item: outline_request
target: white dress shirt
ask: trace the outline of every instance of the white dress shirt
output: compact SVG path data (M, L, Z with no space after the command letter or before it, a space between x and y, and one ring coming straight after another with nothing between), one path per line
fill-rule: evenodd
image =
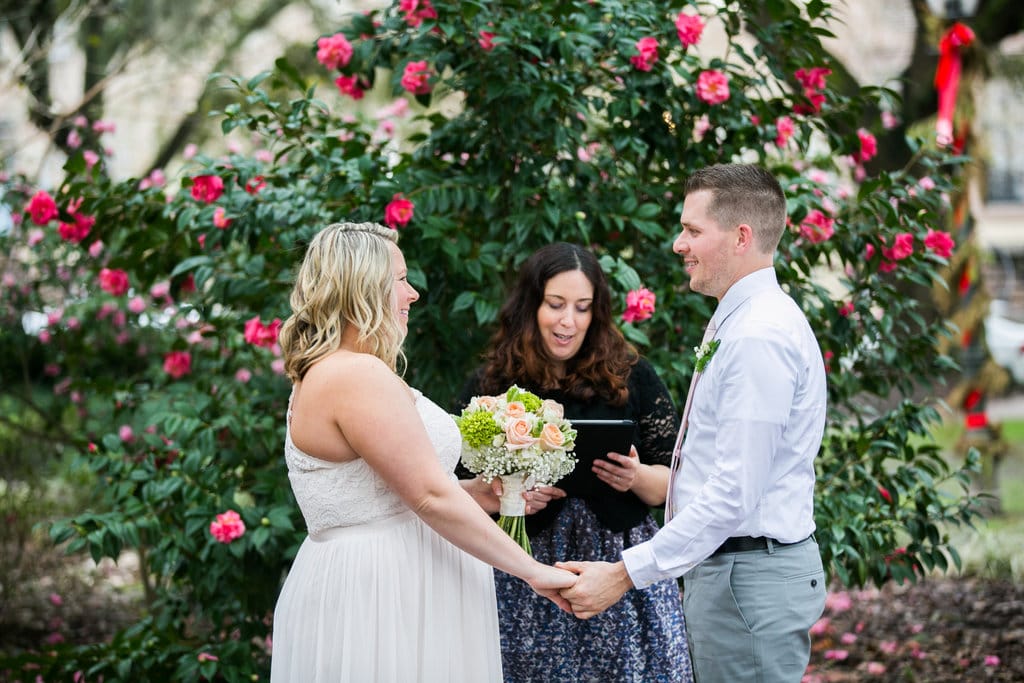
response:
M682 575L710 556L728 538L734 536L768 537L784 543L800 541L813 532L814 459L820 450L826 415L826 381L821 349L801 309L779 286L773 267L752 272L729 288L713 315L720 344L696 384L679 466L671 485L676 514L651 540L622 551L626 570L637 588Z

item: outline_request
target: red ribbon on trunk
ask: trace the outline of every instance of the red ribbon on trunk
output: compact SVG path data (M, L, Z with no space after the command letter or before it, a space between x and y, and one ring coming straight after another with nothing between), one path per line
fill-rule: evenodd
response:
M938 114L936 127L939 145L947 145L953 142L953 118L961 71L961 52L975 40L975 33L966 25L956 21L946 32L939 43L940 56L934 80L934 84L938 92Z

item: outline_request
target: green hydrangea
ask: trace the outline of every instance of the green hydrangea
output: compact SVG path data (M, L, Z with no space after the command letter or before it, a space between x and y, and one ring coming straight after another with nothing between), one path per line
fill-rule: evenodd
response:
M542 401L538 396L528 391L520 389L518 386L514 385L506 392L506 400L509 402L517 401L522 402L527 412L533 412L540 408Z
M501 433L501 430L490 412L481 410L462 414L458 420L459 429L466 444L472 448L479 448L492 443L495 436Z

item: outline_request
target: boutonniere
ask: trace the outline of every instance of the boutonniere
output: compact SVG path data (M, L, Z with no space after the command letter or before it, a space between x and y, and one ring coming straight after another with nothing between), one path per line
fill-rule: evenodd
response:
M713 339L703 343L698 347L694 347L695 368L695 372L699 373L703 371L719 347L721 339Z

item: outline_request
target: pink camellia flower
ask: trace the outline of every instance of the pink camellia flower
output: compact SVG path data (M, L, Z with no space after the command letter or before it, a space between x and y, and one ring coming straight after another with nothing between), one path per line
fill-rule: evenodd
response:
M95 223L95 217L78 214L74 214L74 223L61 222L58 227L58 232L63 240L77 243L81 243L87 237Z
M815 90L821 90L825 88L827 76L831 75L832 70L826 67L813 67L809 69L800 68L794 72L794 76L801 84L805 88Z
M212 219L212 221L215 227L222 230L227 229L234 220L226 216L226 210L222 207L217 207L214 212Z
M114 133L116 129L116 125L113 121L101 120L97 120L92 125L93 132L102 133Z
M426 61L413 61L406 64L404 70L400 83L407 91L415 95L422 94L426 94L431 91L431 87L429 83L430 73L428 65Z
M241 368L237 370L234 376L236 381L242 384L248 383L251 379L252 375L251 371L245 368Z
M875 136L865 129L861 128L857 132L860 143L860 150L855 156L858 161L862 163L866 162L873 158L877 155L877 142Z
M271 370L277 375L283 376L285 373L285 364L283 359L278 358L271 362Z
M413 218L414 212L414 203L406 198L400 193L393 195L392 201L385 207L385 224L392 228L404 227Z
M854 305L852 301L843 303L839 306L838 312L841 316L845 317L849 317L854 311Z
M91 170L99 161L100 157L95 151L91 150L85 150L83 153L83 159L86 165L86 168Z
M1000 658L996 655L986 655L984 659L984 666L989 667L994 667L999 666L1001 662Z
M139 186L140 190L148 189L152 187L157 188L164 186L166 183L166 177L162 169L154 169L147 177L140 181Z
M788 116L782 116L777 119L775 124L777 135L774 143L779 147L784 147L795 131L795 127L792 119Z
M319 38L317 42L317 49L316 59L328 69L340 69L348 65L353 53L353 49L350 43L343 34L339 33L332 36Z
M405 21L409 26L414 28L419 26L424 19L437 19L438 15L430 0L400 0L399 5L399 10L403 12Z
M198 148L196 144L192 143L188 143L184 148L182 154L183 158L187 160L194 158L198 152Z
M479 33L478 43L484 51L491 51L494 47L493 39L496 35L495 33L488 31L481 30Z
M947 232L930 229L924 239L924 243L925 247L941 258L947 259L951 256L955 243L952 237Z
M244 330L244 338L247 343L257 346L267 348L271 348L276 344L279 332L282 322L279 318L275 318L269 325L264 325L257 315L246 322Z
M39 190L31 198L25 208L25 210L30 216L32 221L37 225L44 225L57 216L58 212L56 204L53 198L45 190Z
M825 650L824 659L829 660L841 661L847 659L850 653L846 650L836 649Z
M716 70L703 71L698 77L697 86L697 94L699 99L710 105L716 105L728 100L730 96L728 77L723 72Z
M883 128L889 130L899 126L899 120L897 116L890 111L884 109L881 113L880 117Z
M97 240L90 245L88 251L91 257L96 258L102 253L104 246L103 241Z
M201 663L209 661L214 662L219 661L218 657L212 654L206 652L202 652L197 655L197 660Z
M163 281L154 283L150 289L150 296L156 299L165 298L169 298L170 288L170 283L167 281Z
M626 309L621 318L626 322L633 323L649 319L655 311L656 295L647 288L641 288L627 293L626 300Z
M48 598L51 604L55 606L60 606L63 604L63 600L62 596L56 593L51 593Z
M881 675L886 673L887 669L885 665L879 662L875 661L869 661L866 665L866 670L868 674L873 675Z
M902 260L910 256L913 252L913 237L912 233L901 233L896 236L892 247L887 247L882 249L882 253L884 257L892 261L897 261Z
M127 306L129 311L135 314L141 314L146 308L146 302L141 296L135 296L129 301Z
M810 635L814 636L818 636L827 634L831 627L831 621L829 617L821 617L818 621L813 624L809 630Z
M647 72L651 70L652 66L658 59L658 44L656 38L648 36L640 39L636 42L635 46L639 54L630 58L630 62L636 69Z
M800 224L800 234L812 243L819 243L828 240L834 233L834 219L827 216L821 211L817 209L812 209Z
M191 354L187 351L171 351L164 356L163 370L173 379L179 379L191 372Z
M356 100L360 100L364 97L365 91L360 82L357 76L351 76L339 75L334 81L336 86L341 94L346 95Z
M215 521L211 522L209 529L210 533L217 541L227 544L240 537L245 533L246 529L245 525L237 512L230 509L220 514L216 515Z
M119 429L118 435L122 442L127 443L133 442L135 438L133 430L130 425L121 425Z
M80 133L76 130L71 130L67 136L66 143L68 147L72 149L76 149L80 147L82 143L82 139Z
M191 190L191 194L194 199L206 203L211 203L217 200L224 192L224 186L223 179L215 175L201 175L193 178L193 184Z
M99 283L101 288L114 296L120 296L127 292L129 285L128 275L124 270L118 269L102 268L99 274Z
M42 230L37 228L30 231L27 236L27 244L30 246L34 246L38 244L44 240L45 234Z
M690 15L684 12L680 12L676 19L675 24L679 40L684 48L698 44L705 26L703 21L700 16Z
M923 190L928 191L933 190L936 186L935 182L930 176L924 176L919 179L918 184Z

